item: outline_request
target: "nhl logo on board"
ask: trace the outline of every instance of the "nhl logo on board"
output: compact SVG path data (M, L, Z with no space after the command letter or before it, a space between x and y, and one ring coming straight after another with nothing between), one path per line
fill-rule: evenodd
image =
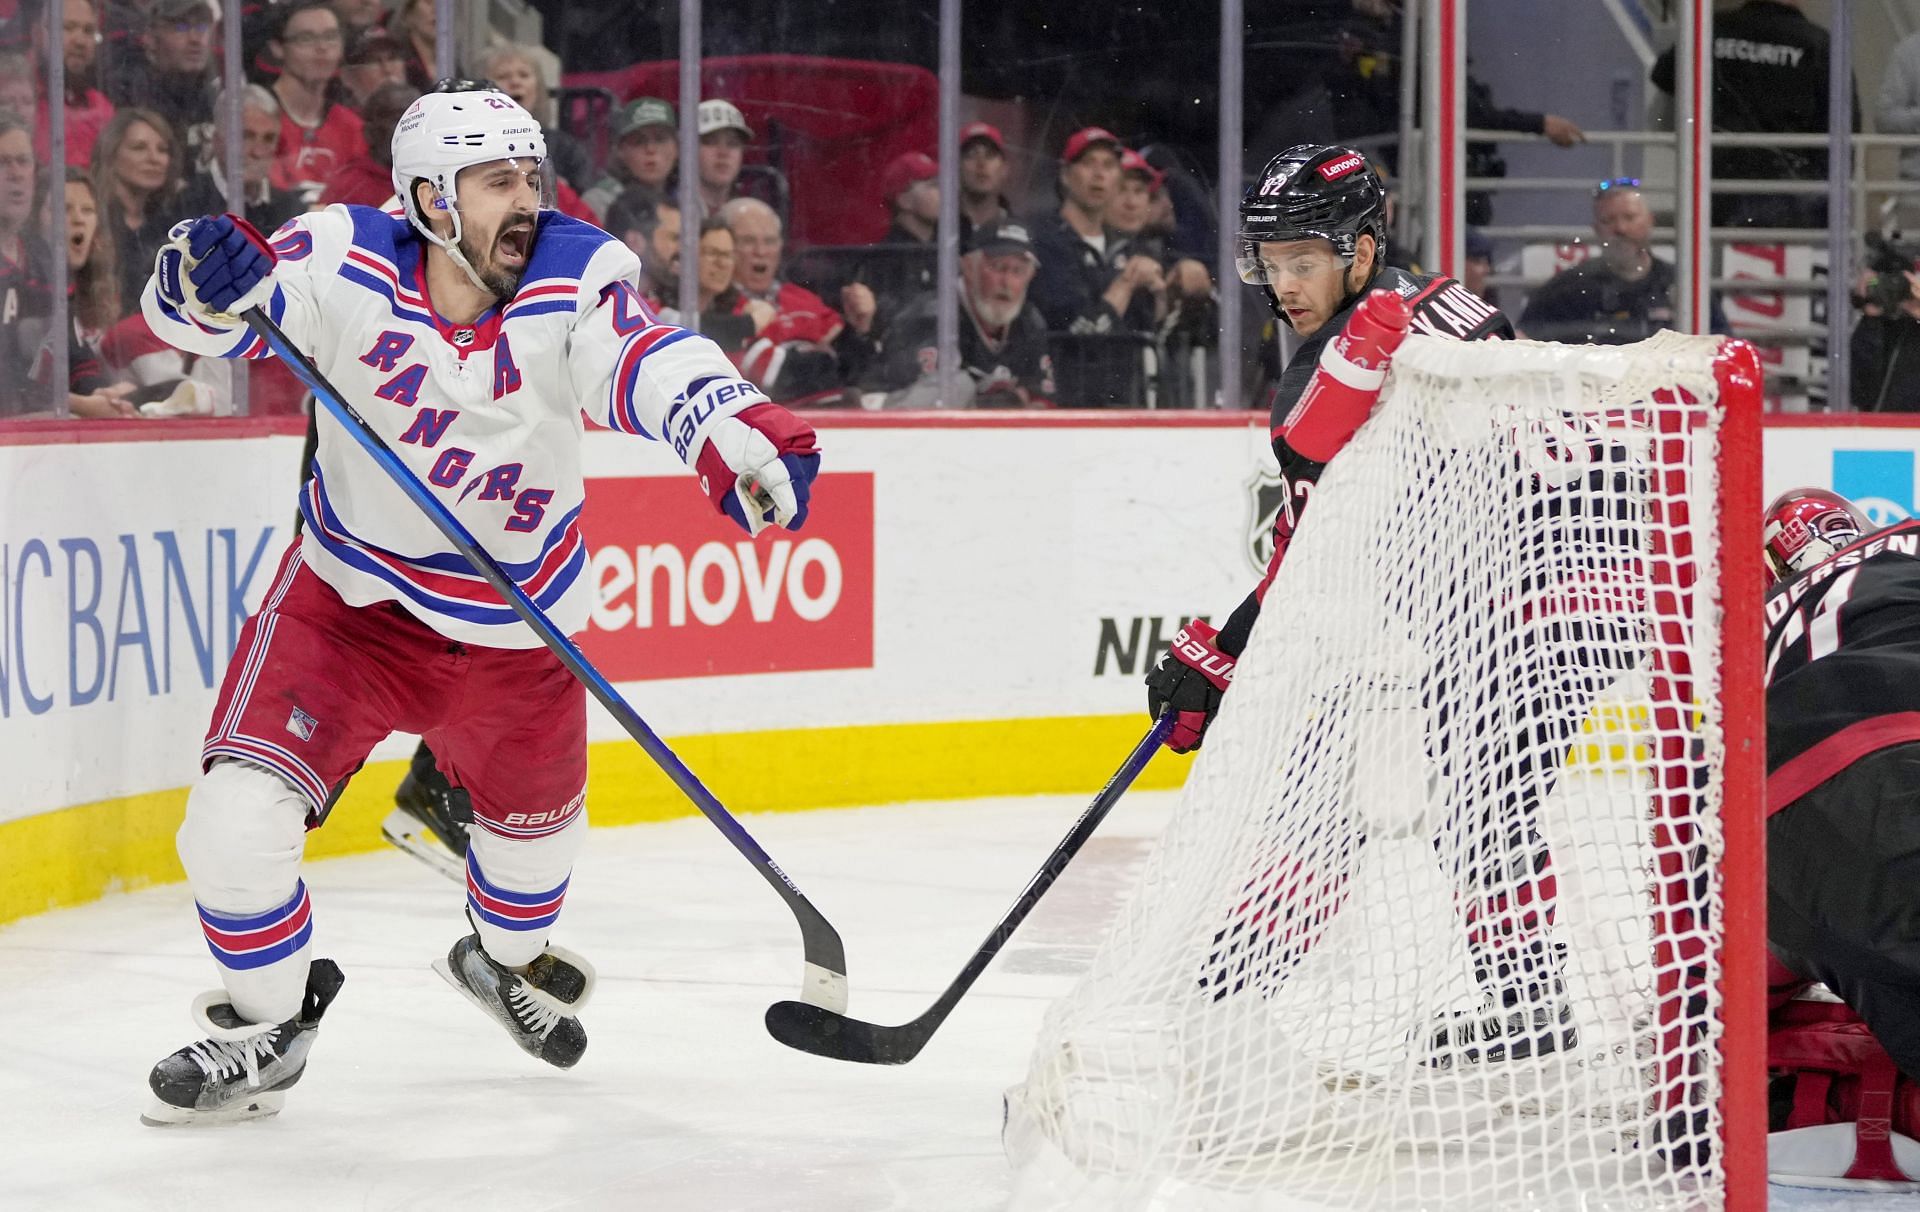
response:
M1274 546L1274 526L1287 498L1287 485L1277 468L1261 466L1245 485L1250 507L1243 551L1256 573L1264 573L1272 557Z
M469 327L462 327L454 330L450 337L452 343L458 347L464 348L472 345L476 338L475 331Z
M285 730L303 741L310 740L317 725L317 720L300 708L294 707L287 721Z

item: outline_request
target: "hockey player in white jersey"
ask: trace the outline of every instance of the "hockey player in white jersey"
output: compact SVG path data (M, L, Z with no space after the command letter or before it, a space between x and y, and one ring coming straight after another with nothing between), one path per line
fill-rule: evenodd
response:
M467 933L437 968L531 1054L562 1068L577 1062L587 1041L577 1015L593 984L590 966L548 942L585 829L585 691L331 415L321 415L314 470L303 490L304 535L289 548L260 611L245 625L222 687L177 844L224 987L193 1004L206 1036L153 1068L154 1123L224 1120L272 1114L301 1074L320 1020L344 979L332 960L312 958L310 898L299 872L305 832L321 823L329 792L390 731L423 733L451 780L471 795L474 819L467 859ZM541 205L545 147L537 121L491 85L447 80L411 105L393 135L393 180L406 217L345 205L301 216L267 240L235 216L206 217L177 225L141 300L152 329L181 350L252 359L268 352L237 315L261 306L563 632L585 626L592 590L581 529L583 420L671 444L719 509L750 531L803 525L818 457L812 429L745 382L713 342L657 320L636 292L640 263L619 240Z

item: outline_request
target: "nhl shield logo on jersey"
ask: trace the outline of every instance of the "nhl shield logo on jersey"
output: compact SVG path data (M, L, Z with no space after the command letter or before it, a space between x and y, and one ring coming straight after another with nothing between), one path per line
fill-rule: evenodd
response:
M1277 469L1261 467L1246 484L1250 508L1244 551L1256 573L1265 573L1273 553L1275 523L1287 496L1286 482Z
M475 330L469 327L455 328L451 334L451 342L458 347L464 348L472 345L476 339Z

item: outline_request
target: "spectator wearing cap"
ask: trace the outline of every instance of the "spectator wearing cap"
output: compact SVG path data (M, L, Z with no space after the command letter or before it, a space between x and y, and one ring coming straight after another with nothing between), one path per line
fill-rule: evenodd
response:
M361 154L364 145L363 120L351 109L331 99L343 52L341 21L324 0L293 0L279 9L277 27L268 47L283 69L271 88L281 107L281 130L272 177L276 186L298 192L309 200L317 200L332 174Z
M392 181L391 144L394 130L406 110L421 94L410 84L402 80L383 84L368 97L364 106L363 145L361 153L338 169L331 177L319 200L321 206L340 203L381 208L397 202Z
M557 175L557 180L576 190L585 190L593 183L591 157L584 145L567 132L546 121L551 108L547 85L538 62L527 48L516 44L504 44L490 49L478 58L483 78L488 79L540 121L550 164Z
M743 164L745 145L754 135L740 110L731 102L719 99L708 99L701 102L697 112L697 126L700 142L698 154L698 191L702 206L708 212L714 212L735 196Z
M870 366L862 385L869 391L887 391L889 407L1051 407L1055 391L1045 323L1027 297L1038 264L1026 226L1006 218L977 227L961 259L959 352L963 374L959 399L941 401L937 396L937 296L929 290L902 310L891 324L879 358Z
M850 325L860 329L870 312L874 319L866 327L876 333L898 309L932 288L937 272L935 237L940 205L937 164L932 157L916 151L897 155L881 172L882 193L892 216L885 238L855 267L852 282L841 290L842 311Z
M249 84L241 87L243 194L245 217L260 231L269 233L306 209L301 196L274 186L270 179L281 130L280 107L272 92L259 85ZM205 167L189 181L177 207L181 214L191 216L217 214L233 210L227 189L224 126L216 126ZM221 106L230 103L223 96Z
M109 80L108 94L117 108L138 107L160 114L179 137L190 163L210 137L215 118L213 106L217 87L217 61L213 51L213 38L218 12L211 0L154 0L146 13L145 32L139 40L140 53L121 63Z
M1128 255L1148 255L1162 267L1166 283L1165 306L1158 318L1157 334L1167 346L1187 349L1217 346L1217 304L1212 278L1203 262L1180 254L1172 247L1176 233L1172 207L1156 204L1166 198L1165 175L1135 149L1123 149L1118 189L1108 212L1109 226L1125 238Z
M672 196L662 194L646 186L633 186L621 194L607 210L603 227L608 233L621 240L640 258L642 269L642 295L655 311L677 304L682 259L680 210Z
M857 328L809 290L779 278L784 241L780 217L768 204L754 198L733 198L719 212L734 237L736 253L734 281L746 300L770 304L775 313L742 359L742 372L776 399L792 399L828 391L858 380L878 350L871 336L872 315L865 316L866 328Z
M612 122L613 147L606 174L583 194L585 203L603 217L622 192L639 185L664 195L670 192L678 155L676 110L670 103L656 97L639 97L625 104Z
M1166 281L1162 267L1154 258L1130 252L1125 238L1107 224L1106 215L1117 191L1123 145L1107 130L1090 126L1069 137L1063 150L1059 179L1062 206L1029 226L1039 264L1030 294L1051 332L1076 336L1071 364L1062 367L1075 403L1103 405L1131 403L1125 396L1137 390L1141 350L1138 343L1109 340L1124 334L1151 334L1164 312Z
M398 0L386 25L388 29L406 48L406 79L423 93L430 90L439 74L436 69L437 55L437 17L436 0Z
M111 100L95 86L101 32L94 0L64 0L60 49L63 60L65 88L65 147L68 166L85 166L89 161L93 144L115 111ZM0 97L0 108L12 109L19 117L33 121L36 159L46 165L51 157L50 110L45 92L49 76L46 66L53 45L49 35L50 7L46 0L35 0L30 11L30 38L36 69L29 71L27 63L0 63L0 82L16 81L27 86L30 105L24 108L9 98Z
M961 248L968 248L974 228L1012 218L1011 208L1004 194L1008 168L1004 138L998 127L983 121L974 121L963 126L960 133L960 226Z
M347 103L364 117L367 100L383 85L406 82L406 52L401 42L386 31L376 26L349 32L338 77Z

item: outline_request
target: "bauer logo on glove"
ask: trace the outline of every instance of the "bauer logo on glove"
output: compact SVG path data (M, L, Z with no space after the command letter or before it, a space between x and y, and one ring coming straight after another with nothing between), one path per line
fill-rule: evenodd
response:
M1169 707L1174 713L1174 723L1166 741L1169 748L1182 753L1199 748L1224 695L1231 685L1236 659L1216 646L1218 631L1201 619L1187 622L1145 679L1149 694L1149 713L1157 718Z
M271 275L278 258L264 236L243 217L227 214L188 220L175 224L157 258L155 288L161 303L182 316L232 324L241 313L269 302L275 290Z

